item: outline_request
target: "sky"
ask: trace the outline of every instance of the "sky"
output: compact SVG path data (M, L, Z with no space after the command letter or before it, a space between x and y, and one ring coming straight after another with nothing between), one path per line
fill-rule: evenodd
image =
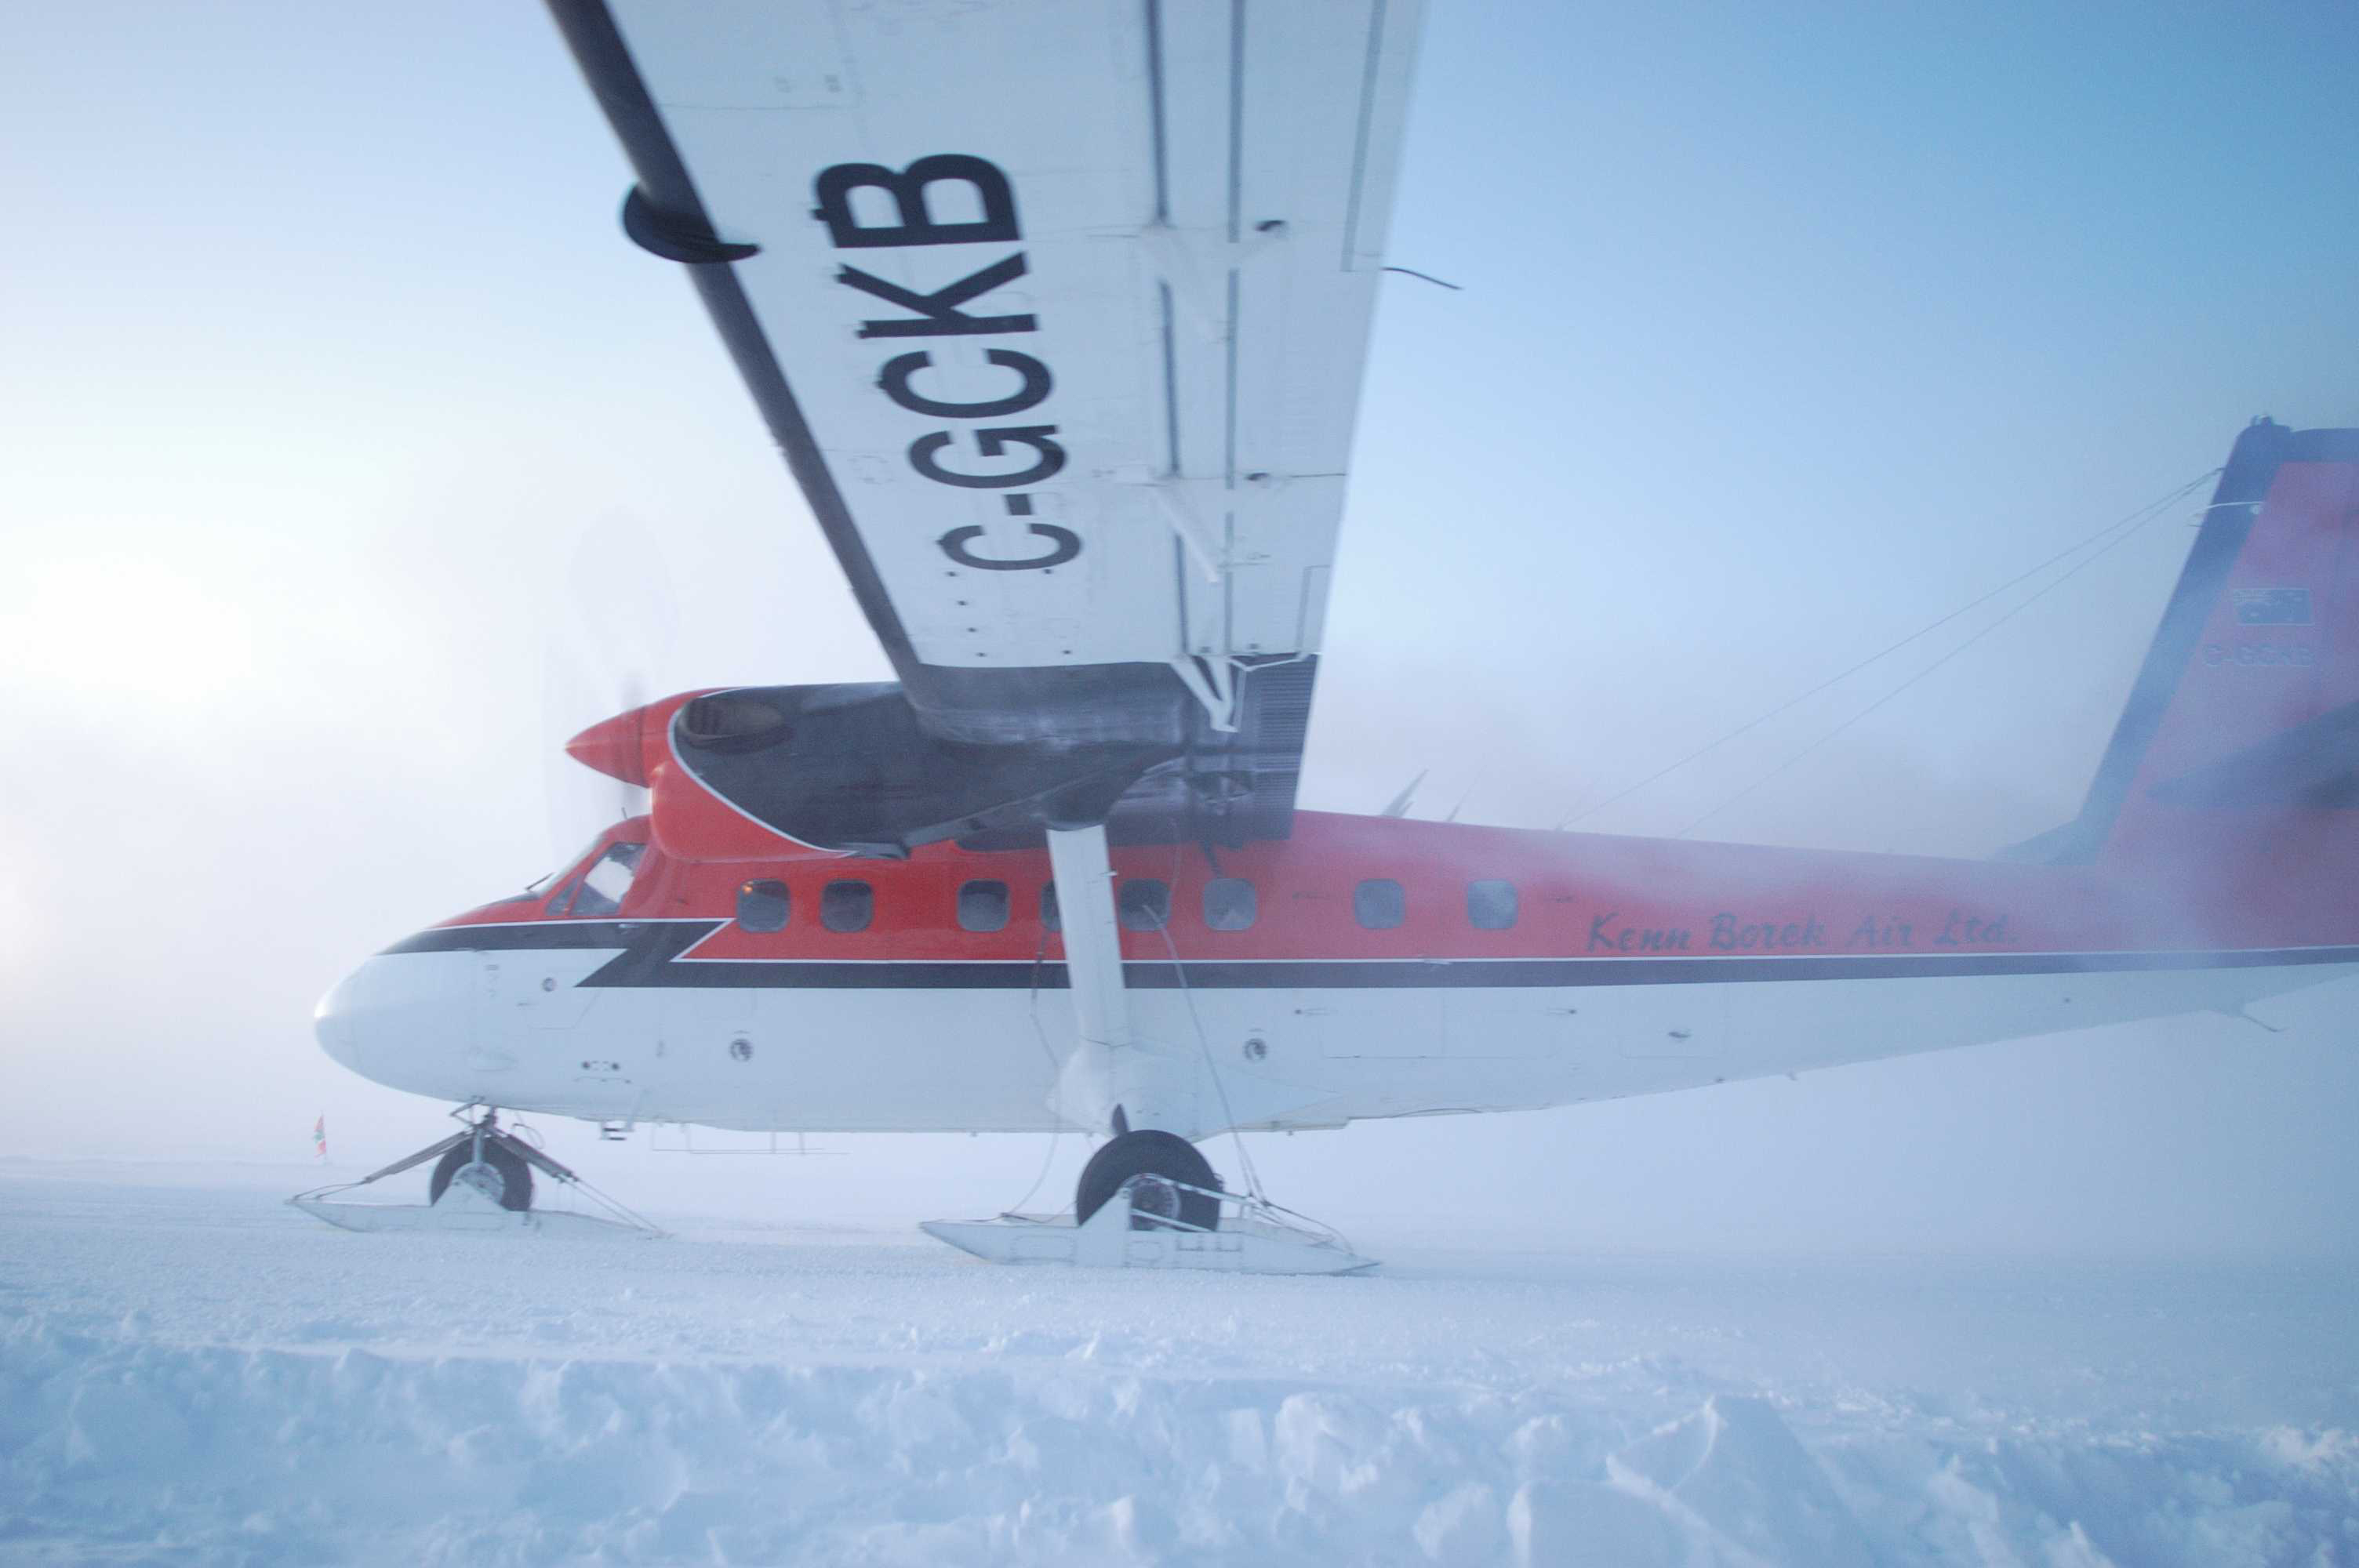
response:
M1632 793L1655 773L2217 465L2247 418L2359 426L2359 225L2345 172L2359 162L2359 13L2338 5L1602 6L1434 0L1415 93L1390 258L1462 287L1391 277L1379 309L1303 792L1305 806L1372 812L1423 769L1418 813L1505 824L1977 856L2072 816L2192 533L2184 504L1952 656L2054 572ZM185 8L94 2L21 17L0 65L0 187L15 240L0 256L0 1155L299 1160L323 1110L344 1158L390 1156L438 1134L441 1108L353 1078L311 1043L312 1000L369 951L548 870L586 809L553 748L624 688L881 678L886 666L683 278L619 236L625 165L545 16L527 5ZM2283 1002L2287 1034L2218 1017L2017 1044L1608 1106L1276 1139L1258 1162L1296 1206L1358 1204L1419 1172L1401 1205L1613 1244L2359 1249L2338 1193L2359 1178L2348 1002L2317 994ZM831 1195L932 1190L947 1208L995 1208L1038 1167L1037 1140L841 1139L822 1181L734 1161L660 1180ZM643 1147L588 1146L618 1188L656 1162Z

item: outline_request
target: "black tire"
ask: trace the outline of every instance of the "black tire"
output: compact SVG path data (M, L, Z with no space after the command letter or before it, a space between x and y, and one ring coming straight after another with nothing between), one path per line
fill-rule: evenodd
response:
M1220 1203L1212 1194L1223 1190L1221 1182L1197 1147L1172 1133L1152 1130L1125 1132L1112 1139L1091 1157L1079 1179L1076 1196L1077 1223L1085 1223L1135 1175L1157 1176L1210 1190L1206 1194L1163 1188L1166 1200L1176 1200L1177 1217L1186 1225L1208 1230L1218 1227ZM1147 1204L1134 1204L1133 1229L1173 1228L1147 1210Z
M507 1210L520 1212L529 1210L534 1192L531 1168L515 1152L487 1139L483 1145L483 1160L500 1179L499 1204ZM460 1171L473 1162L474 1151L472 1142L459 1144L445 1153L434 1167L429 1183L429 1203L439 1203Z

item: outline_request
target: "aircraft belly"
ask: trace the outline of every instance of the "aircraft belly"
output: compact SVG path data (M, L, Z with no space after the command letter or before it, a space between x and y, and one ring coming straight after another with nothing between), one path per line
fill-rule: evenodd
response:
M2040 974L1736 981L1612 986L1141 989L1132 995L1143 1046L1208 1064L1204 1107L1247 1126L1332 1126L1353 1119L1537 1107L1668 1091L1723 1081L2188 1012L2233 1011L2259 998L2359 975L2359 967L2170 968ZM582 988L570 968L594 967L605 955L562 953L488 969L474 954L381 957L355 976L346 998L364 1042L349 1060L368 1076L413 1092L595 1119L670 1120L750 1130L1042 1130L1056 1125L1049 1095L1074 1034L1063 994L996 988Z
M2245 1001L2359 970L2303 965L2271 968L2194 968L1875 980L1812 980L1731 984L1729 1004L1744 1045L1733 1062L1733 1076L1793 1071L2189 1013L2237 1011Z

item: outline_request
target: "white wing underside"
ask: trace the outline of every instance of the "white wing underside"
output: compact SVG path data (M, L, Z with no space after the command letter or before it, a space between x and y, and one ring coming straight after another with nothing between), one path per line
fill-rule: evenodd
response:
M1317 651L1413 62L1419 0L1064 0L669 4L610 0L609 11L720 240L760 247L732 266L917 663L965 670L1205 660L1211 664Z

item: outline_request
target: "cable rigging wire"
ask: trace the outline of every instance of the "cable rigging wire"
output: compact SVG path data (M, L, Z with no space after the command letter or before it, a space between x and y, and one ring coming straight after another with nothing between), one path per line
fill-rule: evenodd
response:
M2119 529L2128 530L2088 560L2093 561L2136 533L2174 503L2217 476L2222 470L2216 467L2190 480L2163 496L2092 533L2023 572L1906 636L1899 639L1798 695L1693 750L1622 790L1565 819L1558 827L1563 831L1594 816L1723 745L1742 736L1994 600ZM1681 829L1681 837L1711 815ZM2017 612L2012 611L1974 640ZM2057 583L2073 574L2068 571ZM1935 665L1919 674L1929 674ZM2058 584L2052 583L2041 594Z
M1212 1077L1238 1156L1249 1196L1264 1202L1259 1181L1228 1098L1225 1085L1215 1064L1209 1037L1198 1010L1185 969L1169 932L1169 911L1167 903L1163 919L1157 927L1171 963L1208 1075ZM1182 851L1175 841L1168 887L1178 886ZM1211 858L1209 845L1204 851Z
M2220 472L2217 469L2199 477L2145 509L2129 526L2044 586L1891 689L1679 830L1673 837L1683 838L1778 776L1959 656L2090 566L2134 538L2179 500Z
M1049 932L1044 923L1036 948L1031 972L1028 1000L1030 1022L1049 1065L1053 1087L1060 1067L1039 1016L1039 999ZM1015 1204L1001 1211L1003 1218L1017 1215L1041 1187L1053 1165L1063 1127L1061 1117L1052 1125L1042 1165L1030 1187Z
M1168 917L1158 929L1174 969L1208 1074L1213 1082L1238 1156L1249 1196L1258 1200L1262 1198L1260 1184L1227 1095L1226 1087L1213 1061L1209 1037L1197 1009L1191 988L1187 979L1184 967L1169 934Z

